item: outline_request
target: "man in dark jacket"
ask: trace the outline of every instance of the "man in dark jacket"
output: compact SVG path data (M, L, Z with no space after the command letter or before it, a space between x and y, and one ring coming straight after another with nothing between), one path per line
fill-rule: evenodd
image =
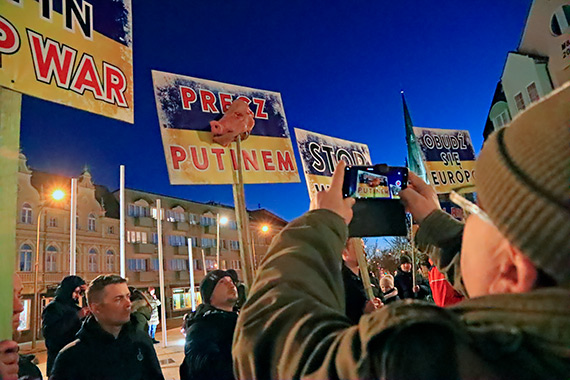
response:
M131 321L131 308L130 293L125 279L115 275L100 275L92 281L87 292L88 303L92 313L84 323L77 335L78 339L71 343L61 350L56 359L50 379L55 380L164 380L158 359L151 340L147 333L136 328L135 320Z
M80 298L84 293L86 287L85 282L81 277L71 275L64 278L56 290L55 297L45 308L42 315L42 330L47 350L47 360L46 367L47 375L50 375L56 357L60 350L65 346L76 339L75 337L81 326L82 320L88 313L88 307L81 308L78 304Z
M406 253L400 257L400 265L394 278L394 285L398 292L400 299L423 299L429 295L429 285L427 284L423 286L417 281L414 289L412 274L412 263L410 258Z
M200 285L200 291L203 302L189 319L186 332L185 357L180 367L180 380L234 380L233 374L231 350L233 336L237 320L237 313L232 310L238 299L237 289L230 275L224 270L215 270L210 272L205 276Z
M471 298L445 309L423 302L396 302L361 318L357 326L351 326L343 315L344 301L341 279L341 253L347 237L354 199L341 197L345 165L341 160L334 174L330 188L316 195L311 211L289 224L275 237L251 287L250 296L238 319L233 350L236 377L246 379L455 379L567 379L570 372L570 242L570 211L568 180L570 164L570 83L518 114L508 127L498 130L488 138L477 160L474 170L478 196L484 210L452 194L452 200L471 213L464 225L440 210L436 191L410 172L410 186L399 194L420 225L416 238L421 249L426 245L430 256L454 286L462 285Z
M357 324L362 315L371 313L373 311L380 308L383 304L380 295L379 285L374 277L370 277L373 293L376 298L368 300L360 274L360 270L356 256L355 248L354 244L363 244L361 238L350 238L347 242L342 254L343 261L342 270L342 274L345 293L346 315L353 324Z

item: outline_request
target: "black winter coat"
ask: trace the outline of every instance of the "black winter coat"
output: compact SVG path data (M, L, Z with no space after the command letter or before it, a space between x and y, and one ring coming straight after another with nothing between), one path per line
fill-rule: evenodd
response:
M342 273L345 292L345 306L346 316L348 317L352 324L358 324L360 318L364 313L364 309L367 302L367 298L361 278L355 274L343 263L342 268ZM382 297L378 282L372 275L370 278L374 296L383 300Z
M188 321L186 332L185 357L180 367L180 380L234 380L231 350L233 337L237 319L237 313L220 310L210 305L202 304L195 313Z
M394 285L398 290L398 296L402 299L423 299L429 295L430 295L429 284L427 287L423 285L418 281L417 282L420 288L419 292L414 294L413 289L413 284L412 273L403 271L399 268L395 277L394 278Z
M85 322L77 335L78 339L64 348L59 354L55 362L50 380L164 380L158 359L151 340L147 333L136 329L134 318L122 328L117 338L102 329L94 317L90 315Z
M47 359L46 368L48 376L50 375L56 356L62 348L76 339L76 334L80 330L82 321L79 317L78 312L80 308L72 297L74 290L85 283L80 277L74 276L67 276L61 283L56 292L56 296L45 308L42 315L42 333L44 337L47 350Z

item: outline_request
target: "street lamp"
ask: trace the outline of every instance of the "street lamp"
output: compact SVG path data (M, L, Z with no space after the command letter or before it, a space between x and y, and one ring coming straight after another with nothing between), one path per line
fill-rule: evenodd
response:
M40 202L37 220L36 243L36 248L34 272L34 289L33 287L34 297L33 322L34 326L32 333L32 349L36 349L37 331L38 327L39 309L38 279L39 275L40 236L41 217L46 205L47 200L42 200L44 194L40 193ZM64 190L57 189L51 193L51 199L58 201L62 200L65 196Z
M257 269L257 259L255 247L255 241L253 232L253 228L251 231L251 243L253 258L253 264L255 269ZM266 225L262 225L262 227L260 229L262 233L266 234L270 229L269 225L265 224Z
M220 262L220 224L224 225L228 223L228 218L224 216L222 217L221 218L219 213L217 213L217 234L216 247L217 267L219 269L221 269Z

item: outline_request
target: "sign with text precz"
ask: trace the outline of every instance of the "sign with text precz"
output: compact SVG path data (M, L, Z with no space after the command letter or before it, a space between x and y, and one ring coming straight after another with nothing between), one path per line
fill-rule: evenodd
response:
M434 186L437 193L448 193L452 190L463 187L474 185L473 174L476 159L469 132L465 130L454 130L414 127L413 130L421 150L426 169L428 181Z
M0 2L0 86L28 95L131 123L134 121L133 98L131 0L53 0L27 1L5 0Z
M248 138L241 142L243 175L245 184L299 182L299 176L280 93L261 90L157 71L152 71L156 104L167 165L171 184L233 184L233 171L237 169L237 159L234 144L224 147L213 141L209 123L213 120L219 120L235 99L241 98L247 102L254 116L255 124Z
M310 198L312 199L318 192L329 187L332 179L332 175L339 161L343 159L350 165L371 165L370 153L367 145L336 138L300 129L295 128L295 133L298 147L304 171Z

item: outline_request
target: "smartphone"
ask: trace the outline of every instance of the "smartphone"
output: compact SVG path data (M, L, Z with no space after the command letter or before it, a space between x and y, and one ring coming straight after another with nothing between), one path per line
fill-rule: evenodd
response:
M343 197L352 197L356 199L353 209L353 218L349 226L349 236L354 237L395 236L407 236L407 221L403 204L399 200L399 192L407 187L408 179L408 169L404 167L393 167L383 164L378 164L371 166L349 166L344 170Z

